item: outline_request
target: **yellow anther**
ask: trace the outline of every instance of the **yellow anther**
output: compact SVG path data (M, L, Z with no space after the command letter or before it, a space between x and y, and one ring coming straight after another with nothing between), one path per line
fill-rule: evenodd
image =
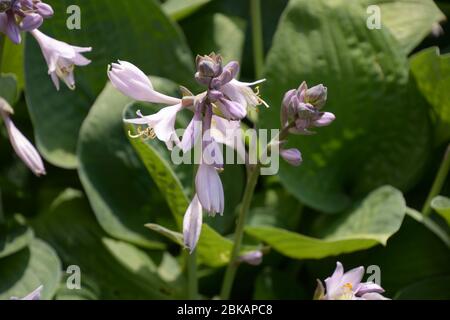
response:
M352 283L346 283L343 287L350 290L353 290L353 286Z
M143 138L143 140L147 140L150 139L152 140L156 138L156 134L153 128L147 127L146 129L142 130L141 127L138 127L137 130L138 135L134 135L130 132L132 131L128 131L128 135L132 138L134 139L139 138Z

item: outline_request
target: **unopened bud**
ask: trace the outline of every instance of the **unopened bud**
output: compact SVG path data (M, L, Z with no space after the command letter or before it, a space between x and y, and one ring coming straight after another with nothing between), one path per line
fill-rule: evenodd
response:
M318 109L320 109L326 104L327 98L327 87L326 87L321 84L311 88L306 91L306 102L311 104Z

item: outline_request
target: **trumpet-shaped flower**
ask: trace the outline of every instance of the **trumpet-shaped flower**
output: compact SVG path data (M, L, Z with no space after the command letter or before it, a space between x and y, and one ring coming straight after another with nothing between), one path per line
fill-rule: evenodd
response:
M159 103L169 105L179 104L181 100L177 98L171 97L158 92L154 89L152 84L148 77L136 66L126 61L118 61L120 62L111 64L108 71L108 76L113 86L127 96L138 101L144 101L152 103Z
M189 249L191 253L195 250L197 244L200 237L202 225L203 213L202 207L197 195L195 195L186 212L184 217L183 224L183 235L185 247Z
M142 115L140 110L137 111L138 118L134 119L124 119L125 122L128 123L140 125L146 125L147 127L144 131L140 131L137 136L131 136L135 138L143 136L149 138L153 138L157 137L161 141L165 142L169 150L172 150L174 143L178 144L179 140L176 134L175 125L177 113L182 109L181 103L177 105L171 106L163 108L158 112L154 114L147 116Z
M59 81L60 79L67 85L69 89L74 90L75 86L74 70L75 66L87 66L91 61L83 56L81 53L89 52L93 49L89 47L81 47L73 46L61 41L52 38L37 30L33 30L31 33L38 42L40 46L48 67L48 72L57 90L60 89Z
M332 276L325 280L326 293L321 293L320 295L323 300L386 300L388 299L381 295L384 291L382 287L372 282L361 282L364 274L364 267L359 267L344 273L343 265L337 261L337 266ZM320 283L319 287L321 287Z
M41 176L46 174L45 168L41 157L35 147L31 143L16 127L11 119L12 109L9 105L4 99L0 98L0 114L5 124L9 137L12 146L17 155L32 172L37 176Z
M223 216L224 208L224 195L223 186L217 170L214 166L205 164L201 164L198 170L195 181L196 189L199 200L202 206L210 215L214 215L218 213Z

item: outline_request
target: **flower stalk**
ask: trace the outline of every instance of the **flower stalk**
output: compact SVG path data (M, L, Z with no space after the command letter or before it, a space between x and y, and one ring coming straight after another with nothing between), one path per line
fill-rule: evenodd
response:
M249 176L247 182L241 207L239 213L235 234L234 243L229 263L226 271L220 296L224 300L228 300L230 296L231 291L235 277L239 264L239 258L247 215L251 204L260 173L261 165L257 165L249 170Z
M250 3L251 18L252 24L253 49L254 63L256 78L262 78L263 73L264 61L264 55L263 36L261 14L261 4L260 0L251 0Z
M450 170L450 145L448 145L443 159L440 167L437 174L432 187L426 201L422 210L422 215L429 216L432 212L431 203L434 198L439 195L445 182L447 177Z
M191 254L187 254L187 262L188 284L188 297L190 300L194 300L198 299L198 287L197 266L197 253L195 249Z

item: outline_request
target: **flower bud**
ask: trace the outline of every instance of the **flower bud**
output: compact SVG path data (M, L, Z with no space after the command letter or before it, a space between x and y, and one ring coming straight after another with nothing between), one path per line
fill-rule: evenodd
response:
M54 13L53 8L49 5L45 3L40 2L35 5L38 14L42 16L44 18L50 18L52 17Z
M280 152L280 154L286 162L287 162L291 165L296 167L300 166L303 160L302 161L302 156L300 151L298 149L292 148L294 149L282 149Z
M12 4L12 0L0 0L0 12L4 12L11 8Z
M258 266L262 263L263 259L263 252L260 250L256 250L244 254L239 257L239 262L247 263L248 264L254 266Z
M321 84L311 88L306 91L306 102L311 104L318 109L320 109L326 104L327 98L327 87L326 87Z
M20 25L21 29L24 31L30 31L38 28L42 25L43 21L43 17L41 15L34 13L30 13L25 16Z
M198 56L196 62L197 66L197 70L199 74L200 77L209 78L214 78L219 76L222 72L222 58L218 55L212 54L208 56Z

